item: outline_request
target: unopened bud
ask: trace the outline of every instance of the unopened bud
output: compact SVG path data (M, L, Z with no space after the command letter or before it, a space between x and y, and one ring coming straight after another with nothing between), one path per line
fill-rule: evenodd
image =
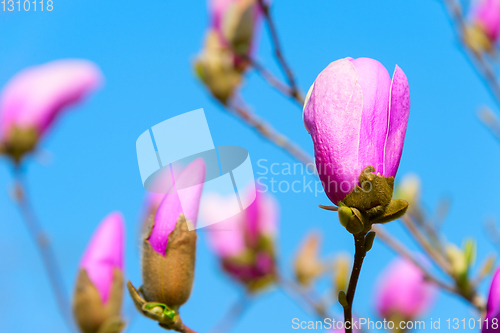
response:
M143 280L142 292L146 300L150 302L157 302L165 304L172 308L175 308L185 303L188 299L190 295L193 282L195 265L196 240L197 236L195 231L189 231L184 215L180 214L174 229L169 235L165 255L160 254L154 249L149 241L145 240L143 244L142 272Z
M319 259L318 253L319 251L320 238L318 234L313 233L306 236L306 237L299 249L295 259L294 266L296 280L301 284L308 287L312 282L324 272L324 265Z

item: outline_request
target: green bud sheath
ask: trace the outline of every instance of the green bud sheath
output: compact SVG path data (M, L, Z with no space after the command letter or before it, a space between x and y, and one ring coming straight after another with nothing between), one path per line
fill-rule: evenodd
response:
M341 205L338 210L338 216L341 224L345 227L349 224L350 218L354 215L352 211L349 207Z

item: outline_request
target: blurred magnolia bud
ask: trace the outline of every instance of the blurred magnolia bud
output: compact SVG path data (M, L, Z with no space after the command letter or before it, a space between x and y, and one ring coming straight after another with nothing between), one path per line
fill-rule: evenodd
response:
M73 59L67 59L54 61L41 65L27 68L18 73L6 84L1 93L0 100L0 152L9 156L17 163L21 160L24 155L34 149L39 139L46 133L60 113L69 106L77 102L99 87L102 80L102 75L98 67L90 61Z
M124 225L122 214L115 212L106 217L95 232L84 254L81 262L74 295L73 310L75 318L82 332L87 333L105 333L120 332L124 325L120 316L123 294L123 279Z
M465 41L474 52L479 54L484 51L488 52L493 50L493 44L497 42L500 32L500 0L478 0L472 7L470 17L470 22L466 26L464 37Z
M215 224L208 231L208 238L210 246L219 257L223 268L230 276L244 284L249 291L254 292L259 291L273 283L276 279L275 239L277 231L278 219L277 204L272 196L257 191L255 200L247 209L221 222ZM208 209L204 213L204 218L208 221L216 221L217 211L227 206L227 199L214 194L206 199L210 203L206 205Z
M173 191L166 194L158 207L149 234L143 239L142 269L143 285L140 289L146 301L161 303L175 310L187 301L190 295L194 276L195 263L196 241L196 231L189 231L188 223L195 225L198 214L198 209L205 177L205 162L201 159L197 159L187 166L180 174L178 178L189 177L197 185L184 189L182 206L177 192Z
M453 244L448 244L446 247L446 254L451 265L453 273L455 277L463 277L467 273L468 267L466 257L464 251Z
M207 34L204 49L196 60L194 65L196 74L207 87L215 98L219 100L221 103L226 104L235 91L239 86L242 80L242 71L235 67L235 60L233 52L224 47L220 41L220 37L215 31L211 30Z
M497 332L500 324L500 268L496 272L491 284L487 303L486 312L485 323L488 321L489 325L483 325L482 333L492 333ZM496 321L497 325L493 325Z
M410 212L415 209L420 205L421 187L421 181L418 175L413 173L407 173L402 177L401 181L397 184L395 196L400 199L402 199L408 202Z
M295 258L294 265L295 278L301 285L308 286L325 271L324 265L319 258L320 235L316 233L309 233L305 238L300 246Z
M254 34L262 16L261 9L257 0L212 0L210 4L212 24L212 28L219 36L223 45L228 47L233 50L236 55L250 55L254 48ZM236 59L237 62L243 59Z
M400 321L407 321L412 320L420 316L431 307L434 299L435 291L435 287L427 281L425 281L423 272L411 262L406 259L397 258L388 266L378 279L376 293L376 309L379 315L387 320Z
M333 265L333 275L334 295L336 296L341 291L346 291L347 289L350 276L350 268L351 262L350 255L346 253L339 253L335 258Z

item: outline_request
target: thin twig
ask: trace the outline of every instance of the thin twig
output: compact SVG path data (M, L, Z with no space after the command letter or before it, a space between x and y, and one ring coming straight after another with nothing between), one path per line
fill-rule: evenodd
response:
M416 266L423 272L425 279L435 284L442 289L454 294L458 293L454 287L449 285L433 275L404 245L389 234L385 229L385 228L379 225L373 225L372 230L376 232L377 238L381 240L396 253L412 262Z
M398 241L387 232L384 227L377 225L373 225L372 230L376 232L377 238L381 240L395 252L405 258L409 260L422 271L426 280L437 285L440 288L450 293L460 297L475 307L478 311L482 312L485 306L484 303L475 291L470 295L465 295L455 286L450 285L447 283L442 281L430 272L430 270L419 261L402 243Z
M401 219L403 222L403 224L411 235L418 243L435 263L445 272L449 275L453 276L452 268L447 260L433 247L415 224L413 220L409 214L405 214Z
M247 308L251 300L247 292L237 299L236 303L231 306L229 310L225 315L216 325L211 331L213 333L220 333L229 332L234 326Z
M500 121L496 115L489 108L485 107L484 107L478 112L478 116L481 121L486 125L494 136L499 140L500 140Z
M329 318L333 318L328 313L324 305L319 301L315 300L315 298L310 295L311 294L299 285L282 277L278 277L278 284L285 293L299 305L302 306L307 313L309 309L305 309L303 304L307 304L308 306L318 318L322 319Z
M313 158L287 137L274 129L266 122L258 118L249 110L244 106L233 103L233 104L228 105L228 109L240 118L262 136L283 150L302 163L310 170L314 172L315 168Z
M56 299L60 312L70 331L75 333L75 329L70 310L70 304L69 299L66 293L61 271L53 249L47 236L37 218L29 201L26 187L24 183L22 171L18 165L14 170L14 176L16 183L16 189L15 200L28 230L31 236L37 245L39 253L41 257Z
M295 77L290 67L286 61L283 54L281 45L274 22L270 13L270 9L268 5L265 0L258 0L260 6L266 20L269 31L274 48L275 56L282 70L285 75L290 86L291 92L290 96L297 100L301 106L304 104L304 98L297 85Z
M488 86L491 93L495 98L498 104L500 105L500 83L493 68L486 58L483 55L483 53L479 54L470 49L464 38L465 35L466 25L461 4L456 0L443 0L453 21L454 21L457 34L468 53L472 58L475 68L483 77Z
M249 63L264 80L268 82L268 84L275 88L277 90L284 95L290 97L302 107L304 102L294 97L294 90L289 86L285 83L280 80L270 71L257 61L248 57L244 57Z

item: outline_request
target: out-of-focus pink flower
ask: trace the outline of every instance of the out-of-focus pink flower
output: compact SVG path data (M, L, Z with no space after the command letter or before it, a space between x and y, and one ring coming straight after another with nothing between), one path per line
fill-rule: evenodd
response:
M262 11L257 0L211 0L209 4L211 16L211 27L218 34L223 45L237 48L237 51L241 51L245 54L249 54L255 51L255 33L259 26L262 15Z
M412 263L405 259L398 258L391 262L381 275L378 280L376 292L376 309L381 317L388 319L393 318L397 318L401 320L411 320L421 315L430 308L434 300L435 292L435 287L428 282L424 280L424 275L422 271Z
M154 220L154 225L148 240L154 250L160 254L164 255L167 247L168 239L169 234L174 230L180 215L183 214L189 222L196 226L199 205L205 178L205 162L200 158L189 164L179 175L177 182L184 183L187 177L189 182L196 185L183 189L182 205L177 191L172 191L165 194L156 212ZM157 200L160 196L154 196L151 200Z
M472 20L474 24L482 30L489 40L493 42L497 41L499 36L500 30L500 0L480 0L472 9Z
M255 201L244 211L221 222L215 223L208 233L209 244L220 258L224 269L232 276L246 285L250 289L257 289L265 285L262 281L270 282L273 278L275 269L274 242L277 230L278 219L277 204L273 197L257 192ZM217 211L224 209L227 205L227 200L215 194L208 199L207 207L211 208L206 211L204 217L209 223L216 222Z
M500 268L496 272L491 284L489 294L487 305L487 309L486 318L489 325L483 325L482 333L490 333L497 332L500 327ZM494 319L496 319L498 325L493 326Z
M113 269L123 270L124 244L124 222L122 214L118 212L114 212L105 217L93 235L91 240L84 254L79 268L86 270L90 280L98 290L103 303L107 302L113 280Z
M102 75L98 67L90 61L74 59L67 59L53 61L42 65L26 68L13 77L4 87L0 97L0 141L6 141L14 128L29 130L34 129L39 138L45 133L59 113L69 106L79 101L100 86L102 81Z
M375 172L387 177L395 177L402 153L410 107L410 96L407 78L401 69L396 65L392 80L384 66L377 61L369 58L345 58L333 62L318 75L306 98L303 115L305 127L312 136L315 152L316 166L326 193L331 201L337 205L358 183L358 177L367 166L374 166Z

